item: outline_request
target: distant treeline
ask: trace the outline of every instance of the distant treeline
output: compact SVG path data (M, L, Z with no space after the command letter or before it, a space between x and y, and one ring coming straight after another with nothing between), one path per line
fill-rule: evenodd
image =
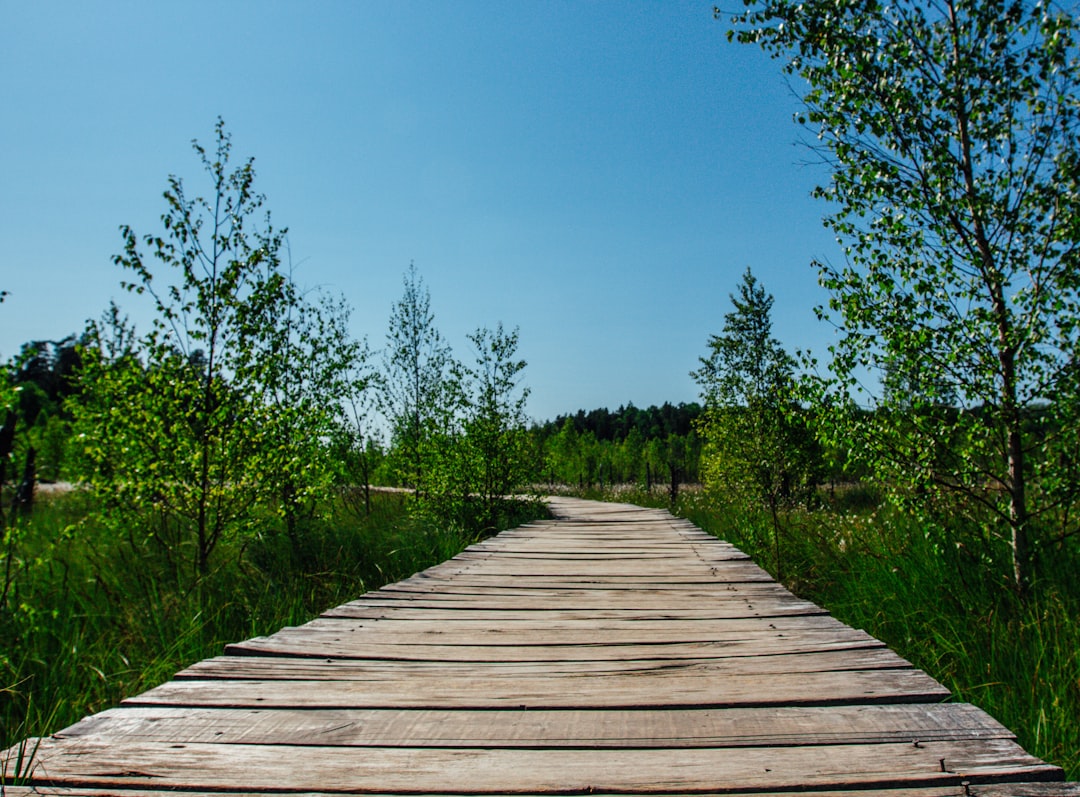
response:
M613 412L605 408L557 416L554 420L534 425L531 431L536 442L541 471L539 477L542 482L589 487L625 483L641 484L649 489L658 484L665 485L673 495L677 494L679 484L698 481L701 442L695 430L695 422L703 410L695 403L674 405L666 403L659 407L638 408L632 405L621 406Z
M692 431L693 425L703 410L697 402L673 404L666 402L658 407L654 405L644 409L636 407L631 403L612 411L602 407L588 411L580 410L571 415L559 415L553 420L536 425L536 429L543 437L553 435L569 422L576 433L590 432L600 441L623 442L634 429L644 440L665 439L671 435L686 436Z

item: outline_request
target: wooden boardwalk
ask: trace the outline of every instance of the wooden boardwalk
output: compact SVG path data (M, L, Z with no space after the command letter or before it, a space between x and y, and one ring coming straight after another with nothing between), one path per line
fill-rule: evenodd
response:
M434 568L329 611L306 625L229 646L223 656L193 665L173 680L40 742L30 787L5 788L12 797L35 793L145 797L158 793L451 794L626 794L885 793L905 797L957 795L1080 795L1080 784L1059 784L1063 773L1024 752L1009 731L974 706L946 702L947 690L873 639L784 590L737 549L662 511L553 498L554 519L507 531Z

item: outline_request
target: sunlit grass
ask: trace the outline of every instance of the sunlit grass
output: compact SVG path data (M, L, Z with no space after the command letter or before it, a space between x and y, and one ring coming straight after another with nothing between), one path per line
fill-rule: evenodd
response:
M267 520L261 533L215 550L215 568L198 589L150 550L133 552L129 540L111 539L87 521L86 496L74 493L39 503L32 518L8 530L0 577L11 562L10 588L0 611L0 749L8 748L24 738L49 734L171 678L176 671L204 658L220 654L226 644L305 622L322 611L450 558L473 540L467 533L414 517L401 493L375 493L371 516L355 515L336 503L325 516L311 520L300 551ZM506 522L515 523L539 516L543 510L533 503Z

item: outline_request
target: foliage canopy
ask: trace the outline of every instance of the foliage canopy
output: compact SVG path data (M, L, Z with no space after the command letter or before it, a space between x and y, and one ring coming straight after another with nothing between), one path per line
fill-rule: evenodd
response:
M118 519L136 547L150 541L178 562L189 561L197 582L208 575L212 554L222 540L246 530L254 521L251 509L257 504L282 514L295 544L302 510L315 490L328 486L333 471L322 442L333 432L339 412L338 397L358 348L346 335L346 314L339 305L310 302L281 265L285 231L275 229L254 186L253 159L233 167L231 139L219 119L212 150L192 142L210 184L207 197L190 195L180 177L169 177L162 234L139 237L127 226L122 227L124 251L114 259L131 277L125 286L133 294L150 296L155 312L151 331L139 338L114 306L103 322L91 324L86 336L80 400L74 405L87 480L103 497L107 518Z
M747 9L733 18L729 38L759 45L784 62L806 104L798 120L809 125L817 138L811 144L831 170L831 181L815 191L831 208L825 220L845 249L846 265L817 263L822 283L834 296L820 314L838 322L844 335L831 354L834 380L826 400L849 409L862 372L902 374L901 386L877 397L875 414L849 413L848 447L867 461L898 498L919 496L918 503L981 513L987 530L1008 540L1015 583L1022 591L1032 575L1032 547L1073 533L1070 523L1080 499L1076 470L1080 337L1080 169L1077 30L1074 18L1050 3L972 0L882 3L871 0L748 0ZM1035 435L1030 421L1037 412L1047 421ZM953 402L957 412L940 411Z

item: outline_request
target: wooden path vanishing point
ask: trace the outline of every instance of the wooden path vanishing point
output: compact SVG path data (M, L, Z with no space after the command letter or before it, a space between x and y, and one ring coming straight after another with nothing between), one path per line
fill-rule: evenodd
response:
M885 793L902 797L961 795L1080 795L1080 784L1063 784L1061 771L1025 753L1008 730L971 704L944 703L946 689L862 631L846 627L818 607L791 595L737 549L662 511L560 498L551 501L556 518L504 532L427 571L343 605L304 625L228 646L224 655L195 664L167 683L39 742L30 787L6 787L12 797L35 793L147 797L168 792L422 795L571 794Z

